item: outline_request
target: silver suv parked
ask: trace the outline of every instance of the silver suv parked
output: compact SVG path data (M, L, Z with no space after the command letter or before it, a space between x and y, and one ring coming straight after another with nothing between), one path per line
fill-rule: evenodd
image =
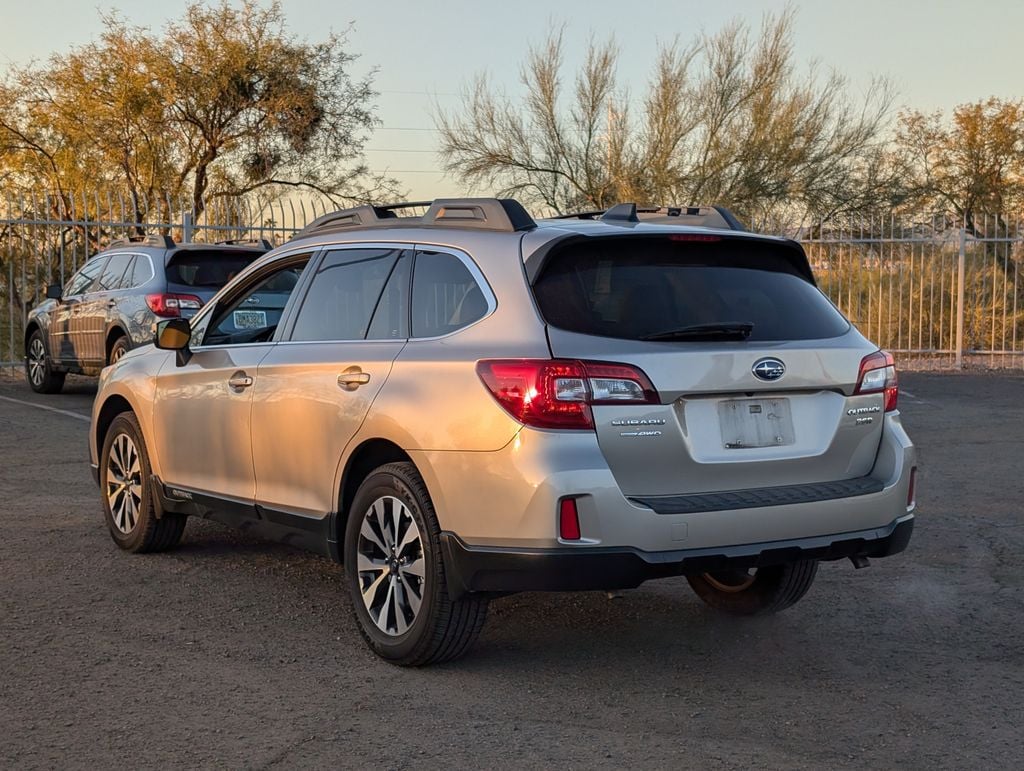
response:
M55 283L47 288L47 299L29 313L25 331L25 368L28 385L38 393L58 393L68 372L94 375L132 348L152 342L157 320L174 317L190 318L231 278L258 257L273 248L269 241L221 241L214 244L176 243L169 236L146 236L116 241L89 258L64 286Z
M362 207L326 215L237 277L192 319L161 322L155 347L131 352L103 373L93 415L90 449L109 530L118 546L139 553L177 544L188 515L213 518L342 560L356 622L373 651L395 664L419 665L451 659L465 652L482 628L489 597L524 590L622 589L656 577L684 575L704 602L738 615L778 611L798 601L811 585L819 562L848 558L858 567L905 549L913 528L915 452L900 423L893 359L864 338L817 289L805 255L796 242L744 232L728 211L711 208L638 209L633 205L538 222L512 199L435 200L423 216L396 216L402 207Z

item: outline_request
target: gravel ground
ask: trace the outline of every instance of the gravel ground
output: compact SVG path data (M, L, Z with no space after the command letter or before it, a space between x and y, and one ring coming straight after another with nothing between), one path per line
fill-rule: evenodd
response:
M85 457L87 416L96 387L87 379L70 379L66 395L37 398L18 380L0 383L0 768L205 766L256 767L681 767L1020 767L1024 764L1021 695L1024 678L1024 512L1024 375L904 375L903 418L922 456L917 530L908 552L855 572L849 562L826 564L806 599L778 617L740 621L718 617L701 605L682 578L653 582L611 601L602 593L521 595L498 600L475 651L462 661L425 670L399 670L371 656L354 627L339 565L202 521L190 522L181 549L161 555L130 556L118 551L107 535ZM41 410L9 399L42 404L71 414Z

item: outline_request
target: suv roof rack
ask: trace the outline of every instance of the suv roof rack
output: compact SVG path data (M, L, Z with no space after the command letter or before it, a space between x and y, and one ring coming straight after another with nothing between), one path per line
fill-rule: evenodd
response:
M273 244L266 238L258 239L229 239L214 241L214 245L242 246L257 247L269 251L274 248Z
M312 235L359 228L388 227L450 227L511 232L533 229L537 224L519 202L513 199L479 198L454 198L383 205L363 205L322 215L296 234L295 239ZM427 208L423 216L399 216L396 211L409 208Z
M139 244L161 248L172 249L176 247L175 241L168 235L131 235L125 238L118 239L111 241L107 248L121 247L133 244Z
M569 219L596 220L614 223L618 222L687 225L742 231L747 231L743 225L729 209L723 206L649 206L639 207L632 203L623 203L606 210L591 210L551 217L556 220Z

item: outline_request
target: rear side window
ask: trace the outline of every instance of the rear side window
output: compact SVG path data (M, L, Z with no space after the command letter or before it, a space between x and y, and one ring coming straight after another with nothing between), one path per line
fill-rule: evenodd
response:
M133 259L133 255L127 254L114 254L108 260L93 290L94 291L114 290L122 287L122 280L129 265Z
M412 298L412 335L419 338L440 336L452 333L482 318L488 312L488 303L481 288L466 265L454 255L442 252L417 252L414 271Z
M402 252L395 249L343 249L329 252L324 258L310 284L297 315L291 338L298 341L361 340L365 338L384 288Z
M704 242L673 240L669 237L604 239L570 245L551 255L533 288L543 319L558 328L590 335L628 339L638 339L700 325L743 323L752 325L749 341L809 340L836 337L848 331L850 325L819 290L800 276L776 244L737 239Z
M243 269L264 253L256 251L200 249L188 249L175 252L166 265L166 277L168 284L184 287L219 289Z

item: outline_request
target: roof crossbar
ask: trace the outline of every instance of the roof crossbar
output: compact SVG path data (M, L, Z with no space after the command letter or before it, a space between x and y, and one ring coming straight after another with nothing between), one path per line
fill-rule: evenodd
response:
M149 235L134 235L111 241L107 248L117 248L135 244L171 249L175 248L176 244L172 238L168 235L160 235L153 234Z
M240 246L261 248L267 251L274 249L273 244L266 238L258 239L228 239L215 241L214 245L219 245Z
M293 238L298 238L344 230L380 227L412 227L437 226L509 232L528 230L536 226L534 220L515 199L478 198L465 198L378 205L363 205L322 215L296 234ZM427 208L423 216L398 216L395 211L409 208Z
M723 206L638 206L630 203L617 205L607 210L590 210L556 216L551 218L561 220L568 219L591 220L597 219L614 224L645 222L653 224L667 224L692 225L739 231L747 231L743 225L729 209Z

